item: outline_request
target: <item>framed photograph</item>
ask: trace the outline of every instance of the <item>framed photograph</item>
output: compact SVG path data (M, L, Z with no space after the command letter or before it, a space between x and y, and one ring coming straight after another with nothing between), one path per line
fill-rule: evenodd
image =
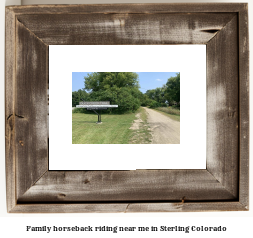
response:
M248 5L244 3L216 3L182 4L134 4L14 6L6 7L6 56L5 95L7 211L13 213L74 213L97 212L180 212L213 211L249 211L249 50L248 27ZM115 103L110 104L105 96L99 94L89 82L100 77L108 81L110 77L124 78L124 73L142 76L137 72L177 72L173 77L187 75L196 65L195 73L204 69L207 77L200 79L204 86L199 92L203 97L193 97L199 93L193 90L197 81L191 78L192 84L186 87L194 95L184 102L168 97L162 102L165 108L172 103L181 106L180 139L174 144L186 152L178 155L187 161L193 161L196 156L204 159L204 167L190 167L176 168L163 166L168 158L168 152L155 152L164 145L142 145L132 145L138 148L142 147L142 152L150 157L127 154L129 147L120 147L122 154L116 156L125 167L110 166L115 162L106 159L107 168L99 167L105 153L114 154L113 145L95 143L74 155L69 153L70 147L88 144L77 136L79 119L75 116L71 122L71 100L64 100L71 97L72 81L73 72L84 72L85 89L90 91L77 104L95 111L104 107L107 111L110 105L117 105L119 110L123 110L124 105L120 99L134 98L131 89L124 89L116 83L105 85L104 89L123 90L124 94L114 98ZM173 50L168 48L177 45L193 47L199 45L205 48L205 59L184 71L180 67L180 63L172 69L161 67ZM143 48L143 61L150 56L150 67L115 68L110 66L120 61L125 66L123 46L129 51L130 47ZM53 120L59 123L66 118L70 118L70 122L63 131L69 126L71 136L55 135ZM70 74L66 71L73 61L76 66L80 56L87 61L86 68L70 68ZM200 120L195 127L183 126L183 120L193 116ZM88 68L88 63L92 61L91 50L103 47L98 56ZM199 126L202 122L204 126L204 135L183 139L183 134L190 135L203 131ZM110 124L103 123L103 113L97 119L96 129ZM78 161L75 168L70 166L79 154L85 162L81 165ZM193 65L194 61L180 53L181 63L185 60L186 64ZM140 162L140 166L132 168L129 164L130 159ZM57 103L66 102L66 107L57 112ZM56 79L55 71L66 76L68 81L61 80L64 76ZM111 55L118 59L112 64L106 64ZM80 120L89 122L91 114L87 113ZM152 49L162 55L152 58ZM136 64L134 58L128 61L130 66ZM67 51L80 53L69 57ZM61 167L64 161L69 161L69 166ZM52 168L50 163L54 159L58 160ZM184 150L184 142L192 145ZM100 61L108 67L98 67ZM93 167L88 168L88 163L93 160ZM175 153L170 159L178 160ZM122 72L119 77L112 72ZM68 84L69 94L64 93ZM52 66L53 59L59 62ZM94 159L93 154L102 154ZM106 55L107 47L112 47ZM203 117L197 117L198 111ZM59 84L53 86L57 79Z
M49 86L50 90L49 125L49 170L105 170L168 169L206 169L206 45L201 45L50 45L49 50ZM192 106L194 101L198 103L197 121L193 113ZM194 154L194 158L188 160L188 154ZM87 163L86 157L93 158ZM192 88L193 83L198 86ZM81 72L86 69L89 72ZM98 110L100 106L104 110ZM102 103L108 105L97 105ZM72 110L65 110L72 107ZM169 97L174 97L175 101ZM119 56L116 52L120 52ZM60 149L64 146L64 150Z

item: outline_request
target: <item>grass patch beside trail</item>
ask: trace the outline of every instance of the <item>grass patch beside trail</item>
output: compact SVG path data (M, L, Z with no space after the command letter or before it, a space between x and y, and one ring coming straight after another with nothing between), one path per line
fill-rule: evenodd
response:
M180 110L175 108L167 107L160 107L153 109L156 110L165 115L176 121L180 121Z
M131 127L132 123L135 119L135 113L124 114L120 115L102 114L102 124L96 124L97 118L96 114L72 113L72 143L75 144L128 144L130 139L132 136L132 130L128 129Z
M137 122L133 122L138 124L137 127L137 129L132 130L132 135L130 141L129 139L129 144L150 144L152 140L152 136L151 133L150 128L147 121L147 114L145 109L141 107L141 108L138 109L136 115L138 116L134 119L138 121Z

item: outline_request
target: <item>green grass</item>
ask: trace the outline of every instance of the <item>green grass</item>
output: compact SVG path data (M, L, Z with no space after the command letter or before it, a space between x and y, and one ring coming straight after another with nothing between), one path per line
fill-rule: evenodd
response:
M180 121L180 110L175 108L169 107L160 107L153 109L156 110L163 114L164 115L165 115L176 121Z
M141 121L139 124L139 128L136 130L131 130L133 131L129 144L150 144L152 140L152 136L151 133L150 128L147 121L147 115L146 110L141 107L137 110L136 116L137 114L139 115L139 119L141 119ZM136 119L138 119L137 117Z
M132 136L132 130L128 129L131 127L132 123L135 119L135 113L124 114L120 115L102 114L101 118L102 120L102 124L96 124L97 119L98 119L96 114L72 113L72 144L128 144L130 139Z

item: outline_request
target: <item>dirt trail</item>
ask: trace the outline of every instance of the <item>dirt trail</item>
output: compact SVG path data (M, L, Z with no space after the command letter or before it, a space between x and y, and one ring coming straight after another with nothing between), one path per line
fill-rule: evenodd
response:
M148 115L148 119L147 120L151 129L152 137L153 137L152 142L152 144L179 144L180 142L180 122L176 121L175 121L164 115L163 114L151 109L144 107Z

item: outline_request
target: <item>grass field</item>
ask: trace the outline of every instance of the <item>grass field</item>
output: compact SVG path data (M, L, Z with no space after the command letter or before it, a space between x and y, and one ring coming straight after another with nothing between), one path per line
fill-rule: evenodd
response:
M176 121L180 121L180 110L175 108L169 107L159 107L154 109L156 110L167 116Z
M72 144L146 144L151 142L151 136L150 129L147 122L147 116L146 112L143 108L139 108L136 113L131 113L119 115L106 114L102 114L102 124L96 124L97 118L97 114L72 113ZM134 120L137 120L137 129L129 129L133 124Z
M140 107L137 112L136 115L137 115L137 119L140 119L138 123L138 129L134 130L133 131L132 136L130 139L129 143L132 144L150 144L152 140L152 136L151 133L150 128L147 121L147 114L145 110L141 107Z
M135 113L132 113L120 115L102 114L102 124L96 124L97 118L97 114L72 113L72 143L75 144L128 144L132 136L132 130L128 129L131 127L132 123L135 119Z

